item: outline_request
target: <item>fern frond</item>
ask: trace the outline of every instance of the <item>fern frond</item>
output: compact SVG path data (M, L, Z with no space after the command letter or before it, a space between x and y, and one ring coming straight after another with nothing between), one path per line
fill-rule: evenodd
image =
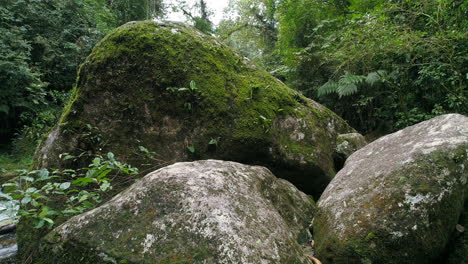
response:
M341 76L338 82L330 80L322 86L318 88L318 96L321 96L332 93L337 93L341 99L341 97L351 95L357 92L360 85L366 80L366 76L360 75L356 75L345 71L345 74Z
M366 76L365 82L371 85L373 85L378 82L384 82L385 80L386 75L386 71L382 70L377 70L379 71L371 72Z
M330 80L328 81L317 89L318 97L323 96L328 94L337 92L339 86L338 83L332 80Z
M353 73L346 72L345 74L340 77L339 84L342 85L347 85L352 84L357 85L361 83L361 82L365 80L365 76L352 74Z
M349 84L339 85L337 92L340 98L343 96L347 96L355 93L358 91L358 87L356 84L352 83Z

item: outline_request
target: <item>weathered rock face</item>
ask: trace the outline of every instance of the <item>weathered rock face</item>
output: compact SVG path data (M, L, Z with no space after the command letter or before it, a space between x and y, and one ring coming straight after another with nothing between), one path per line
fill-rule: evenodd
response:
M143 179L98 208L72 218L52 231L46 238L41 248L41 253L34 263L75 263L77 259L82 263L254 263L310 263L304 256L301 244L308 241L308 226L314 210L313 202L303 193L286 181L276 178L267 168L256 166L249 166L233 162L207 160L194 162L178 163L158 170L147 175Z
M314 233L319 257L326 263L433 263L443 252L450 237L454 231L462 209L467 186L468 169L468 117L450 113L407 128L379 139L352 154L347 160L345 166L336 176L324 192L318 203L318 211L313 223Z
M337 140L337 145L335 149L336 152L334 161L335 167L337 171L342 168L347 158L353 153L359 149L365 146L367 143L365 139L361 134L357 133L348 133L346 134L342 134L338 135Z
M59 154L98 150L114 152L117 156L137 167L149 162L138 155L138 147L142 146L157 153L158 163L167 164L182 161L213 158L267 166L278 176L288 179L306 192L318 196L335 174L333 159L339 134L355 132L342 119L326 108L294 91L267 73L250 64L214 39L184 25L146 21L127 24L115 30L99 43L81 67L71 103L67 107L58 125L41 147L36 156L35 167L49 167L58 168L70 166L59 159Z

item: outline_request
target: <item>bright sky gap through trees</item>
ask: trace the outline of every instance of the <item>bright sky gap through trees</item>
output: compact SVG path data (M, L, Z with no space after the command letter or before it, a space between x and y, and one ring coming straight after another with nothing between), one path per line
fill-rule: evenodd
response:
M209 9L213 12L211 17L210 18L215 25L216 25L222 20L223 16L223 11L228 5L229 1L227 0L206 0L207 5ZM179 11L175 12L171 10L170 9L167 15L167 19L173 21L179 21L183 22L186 21L186 17L184 16L182 12ZM171 0L166 0L165 3L169 5L177 5L177 1ZM194 4L199 1L193 0L186 0L187 4L191 5L195 5Z

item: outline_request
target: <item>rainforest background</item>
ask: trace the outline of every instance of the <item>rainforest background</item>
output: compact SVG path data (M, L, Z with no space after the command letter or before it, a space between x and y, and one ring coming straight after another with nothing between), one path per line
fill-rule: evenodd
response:
M445 113L468 114L468 1L456 0L230 0L221 21L213 21L214 11L210 8L209 1L111 0L0 0L0 171L28 167L37 144L56 122L74 84L78 68L97 42L113 29L129 21L151 19L162 20L174 12L182 13L185 21L207 34L213 35L295 89L330 108L370 140L399 129Z

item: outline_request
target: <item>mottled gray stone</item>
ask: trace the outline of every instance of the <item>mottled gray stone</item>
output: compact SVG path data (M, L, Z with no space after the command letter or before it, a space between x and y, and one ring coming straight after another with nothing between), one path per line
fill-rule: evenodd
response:
M348 133L344 134L337 135L337 140L334 157L335 168L338 172L343 167L347 158L353 153L359 149L365 146L367 143L365 139L361 134L357 133Z
M340 155L345 159L347 158L353 153L359 149L365 146L367 143L365 139L361 134L357 133L345 133L347 134L342 134L338 135L337 140L336 152Z
M98 208L72 218L52 231L42 244L39 262L43 259L57 263L72 263L67 261L75 259L82 259L80 263L122 263L195 263L309 263L303 253L301 244L308 241L308 226L312 217L314 205L310 198L286 181L276 178L267 168L224 161L206 160L194 162L178 163L158 170L149 174L126 190Z
M334 263L398 263L432 263L443 251L456 225L462 209L468 174L467 168L468 136L468 117L456 114L450 114L437 117L381 138L359 150L349 157L344 168L339 172L325 190L318 203L318 214L314 221L314 233L316 238L318 254L327 262Z

